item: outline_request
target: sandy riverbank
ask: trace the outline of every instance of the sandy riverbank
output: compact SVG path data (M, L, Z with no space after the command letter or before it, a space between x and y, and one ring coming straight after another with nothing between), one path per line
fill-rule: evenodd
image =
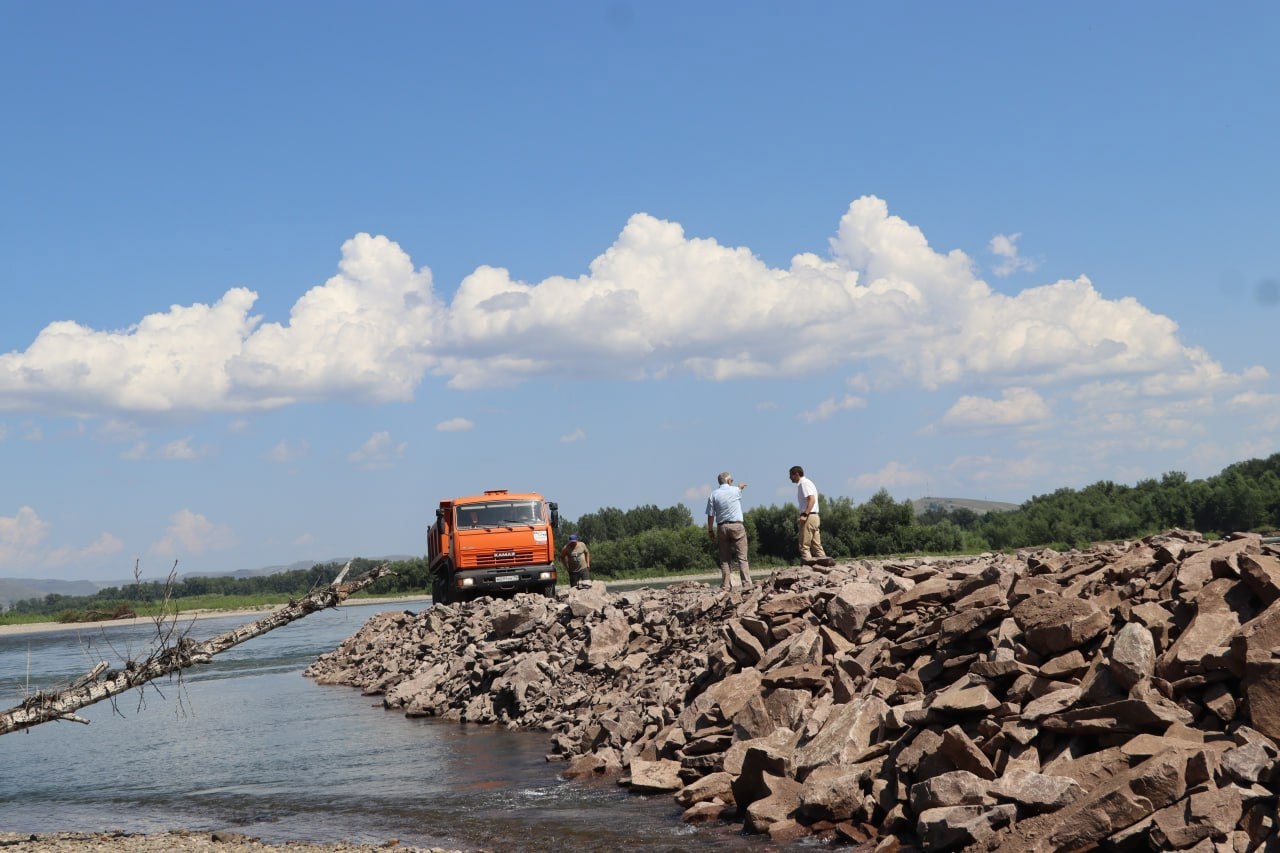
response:
M404 853L462 853L441 848L425 848L401 845L393 841L378 845L347 843L342 842L330 844L303 842L267 843L251 837L229 832L192 832L178 830L169 832L150 834L137 834L117 832L83 833L69 832L32 835L0 832L0 849L25 853L82 853L86 851L114 851L118 853L266 853L270 851L290 851L294 853L372 853L376 851L400 851Z
M104 627L125 626L153 623L154 617L147 617L75 623L48 622L4 625L0 625L0 637L6 636L64 631L69 632L95 631ZM234 610L187 610L176 615L181 623L210 618L233 617L255 617L265 615L280 605ZM399 604L430 601L430 596L416 596L373 598L357 598L346 601L339 607L386 604Z
M48 622L6 625L0 625L0 637L61 631L74 632L94 631L105 627L147 624L154 621L154 617L135 617L137 618L75 623ZM637 579L609 580L606 587L614 591L684 581L719 582L719 573ZM233 610L188 610L178 614L179 621L187 621L211 618L265 615L280 605ZM339 606L352 606L382 604L395 605L418 602L428 602L432 599L427 595L350 599ZM753 571L752 575L757 578L767 575L772 569L761 571Z

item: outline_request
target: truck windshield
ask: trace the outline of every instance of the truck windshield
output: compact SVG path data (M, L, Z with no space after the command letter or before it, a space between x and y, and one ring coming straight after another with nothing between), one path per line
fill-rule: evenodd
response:
M545 523L544 518L543 502L535 500L516 500L512 501L492 501L461 505L456 508L456 523L459 530L519 526L533 526Z

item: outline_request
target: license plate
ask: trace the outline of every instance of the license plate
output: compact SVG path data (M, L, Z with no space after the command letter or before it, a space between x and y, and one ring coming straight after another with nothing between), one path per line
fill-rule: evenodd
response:
M495 578L496 583L500 583L514 582L519 579L518 575L502 575Z

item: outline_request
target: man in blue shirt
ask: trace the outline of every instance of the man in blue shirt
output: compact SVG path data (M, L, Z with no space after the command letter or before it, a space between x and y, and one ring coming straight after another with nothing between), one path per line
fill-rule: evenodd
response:
M712 540L717 546L723 589L733 588L734 584L730 569L730 558L738 564L742 586L749 587L752 583L749 571L747 538L741 504L741 492L747 484L735 485L732 475L728 471L718 474L718 488L712 492L708 499L706 508L708 532Z

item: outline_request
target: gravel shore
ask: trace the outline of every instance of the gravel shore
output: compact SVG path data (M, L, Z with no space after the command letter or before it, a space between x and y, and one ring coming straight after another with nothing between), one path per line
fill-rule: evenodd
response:
M82 632L117 626L131 626L154 622L153 616L103 621L62 623L58 622L24 623L0 625L0 636L46 633L61 631L78 631ZM265 605L260 607L234 610L187 610L176 615L180 623L204 619L228 617L253 617L264 616L281 605ZM430 601L430 596L415 595L400 597L364 598L352 598L343 602L339 607L350 607L381 604L396 605Z
M28 853L84 853L88 851L110 851L122 853L265 853L269 851L289 851L293 853L363 853L370 851L405 853L465 853L444 848L426 848L401 845L393 840L380 845L345 843L323 844L304 842L289 842L273 844L232 832L189 832L180 830L153 834L133 834L121 832L20 834L14 833L0 833L0 850Z

